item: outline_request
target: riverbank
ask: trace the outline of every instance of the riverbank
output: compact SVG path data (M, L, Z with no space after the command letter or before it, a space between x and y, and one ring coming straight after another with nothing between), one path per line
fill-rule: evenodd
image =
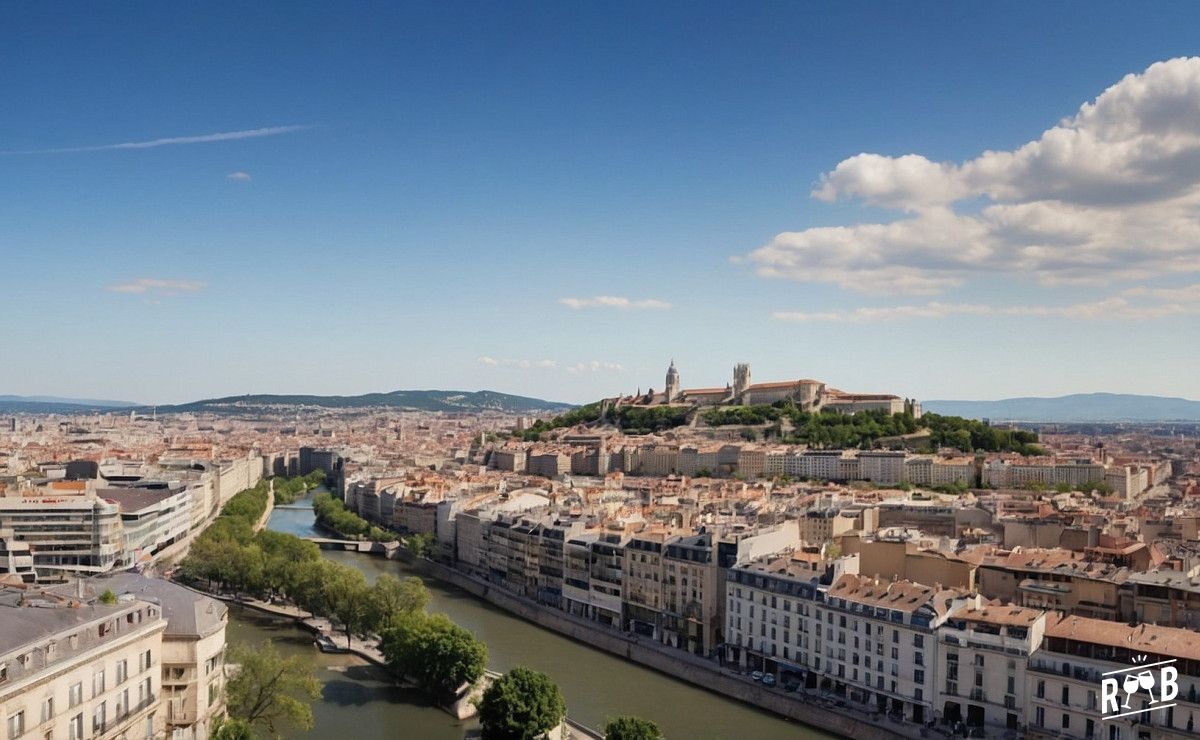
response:
M747 676L721 667L703 658L651 641L647 641L536 603L442 564L413 556L402 548L397 548L394 557L426 577L447 583L515 616L569 638L701 688L822 730L846 737L877 736L918 740L930 735L924 729L882 717L875 719L852 714L837 706L832 699L813 693L789 693L766 687Z

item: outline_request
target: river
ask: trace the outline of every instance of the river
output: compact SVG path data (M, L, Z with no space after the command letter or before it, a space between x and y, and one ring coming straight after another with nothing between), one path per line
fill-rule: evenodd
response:
M435 580L424 579L432 594L429 611L444 612L488 644L490 668L500 671L522 664L547 673L560 687L572 719L599 730L612 717L629 714L654 720L671 740L722 738L787 739L826 738L831 736L649 670L518 619L457 588ZM315 660L324 687L321 699L314 705L315 727L305 738L334 738L351 733L356 738L462 738L466 725L430 705L420 692L402 690L389 683L379 672L348 656L320 654L312 645L311 636L299 628L237 609L230 615L229 642L259 642L270 636L286 653L303 653ZM372 582L380 572L389 572L399 576L415 575L406 564L363 554L340 551L322 551L325 557L358 568ZM271 517L268 528L301 536L314 536L313 517L308 499L297 502L298 508L278 508Z

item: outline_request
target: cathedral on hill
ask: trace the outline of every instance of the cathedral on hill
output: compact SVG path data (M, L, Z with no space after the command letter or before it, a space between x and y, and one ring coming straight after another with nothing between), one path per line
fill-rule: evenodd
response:
M895 413L911 412L916 418L922 414L919 401L888 394L862 394L848 393L827 386L821 381L805 379L760 383L752 383L750 365L745 363L734 365L732 382L721 387L682 389L680 373L673 359L666 372L664 390L658 393L652 388L645 393L639 391L633 395L610 399L616 405L654 406L667 405L701 407L770 404L782 401L791 401L800 409L811 412L826 410L848 413L873 410Z

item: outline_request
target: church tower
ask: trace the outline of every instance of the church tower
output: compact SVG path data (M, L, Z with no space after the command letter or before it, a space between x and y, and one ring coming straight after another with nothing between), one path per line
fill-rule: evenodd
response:
M680 390L679 386L680 382L680 376L673 359L667 371L665 382L665 399L666 403L672 403L678 398Z
M734 380L733 391L735 402L740 403L745 403L744 396L751 383L751 374L749 364L742 363L735 366L734 371Z

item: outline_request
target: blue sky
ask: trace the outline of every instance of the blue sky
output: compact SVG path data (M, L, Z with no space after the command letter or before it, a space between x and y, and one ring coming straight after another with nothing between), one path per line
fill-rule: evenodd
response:
M1200 206L1200 122L1193 109L1200 73L1196 60L1200 7L1192 3L921 4L875 3L323 3L85 5L10 3L0 9L0 256L5 272L0 393L75 395L164 403L247 392L354 393L401 388L488 388L574 402L660 384L673 356L687 386L724 384L735 361L749 361L759 381L813 376L845 390L893 392L925 398L990 398L1103 390L1200 397ZM1107 103L1079 111L1115 85Z

